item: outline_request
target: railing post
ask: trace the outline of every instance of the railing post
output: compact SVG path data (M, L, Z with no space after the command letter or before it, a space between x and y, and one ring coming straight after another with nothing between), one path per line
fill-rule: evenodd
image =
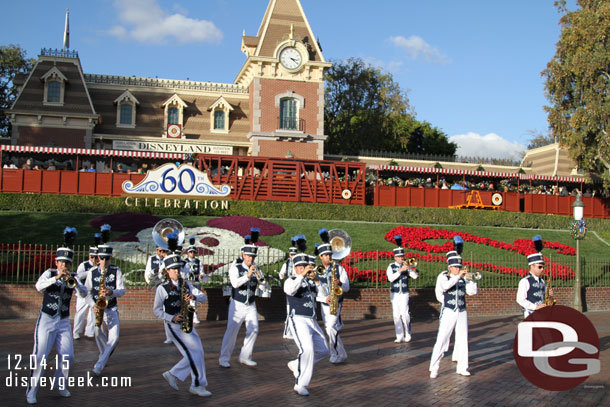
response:
M376 253L377 253L376 260L376 287L378 290L379 286L379 280L380 276L379 267L379 250L377 250Z
M20 266L21 242L19 239L18 243L17 254L17 282L19 281L20 273Z

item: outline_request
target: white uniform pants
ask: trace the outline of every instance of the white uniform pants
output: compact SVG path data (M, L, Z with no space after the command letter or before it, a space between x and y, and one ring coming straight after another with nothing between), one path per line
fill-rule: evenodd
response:
M39 381L44 372L41 361L44 361L54 368L58 367L54 375L56 381L55 387L61 389L66 389L59 386L67 386L67 379L69 375L69 368L72 364L74 360L73 349L73 340L71 332L70 320L68 317L61 319L59 315L52 317L45 313L41 312L37 321L34 336L34 346L32 354L36 356L36 369L32 370L30 374L31 380L26 392L26 397L35 397L39 387ZM54 345L56 352L59 356L58 365L60 366L55 366L55 361L48 358L48 357Z
M325 330L329 338L328 343L331 357L334 357L340 361L347 359L347 353L339 336L339 332L343 325L341 318L342 303L339 303L338 310L336 315L330 315L330 305L322 304L321 308L322 310L322 314L325 326Z
M402 341L405 337L411 335L410 326L409 299L409 293L401 293L391 292L391 299L395 331L397 340Z
M246 332L243 345L240 354L239 359L251 360L253 349L258 333L258 316L255 302L249 305L231 299L229 304L227 328L223 338L219 360L221 362L229 362L232 353L235 346L237 335L244 320L246 324Z
M457 361L457 371L463 371L468 369L468 320L466 311L461 312L452 310L447 308L443 308L440 320L438 333L436 342L433 349L429 370L438 372L441 359L448 348L451 335L455 328L455 341L453 355L453 359Z
M192 381L192 386L201 386L206 387L208 383L206 376L204 357L204 352L200 338L194 328L191 333L185 333L181 331L181 325L179 324L165 322L173 342L183 356L183 358L171 368L170 373L183 382L190 374Z
M295 342L299 349L296 384L305 387L309 385L312 377L314 364L327 357L329 352L324 335L316 320L311 318L296 315L294 316L289 316L288 323Z
M107 333L103 322L100 327L95 327L94 331L96 343L100 352L99 358L95 365L95 368L102 371L106 365L111 355L117 346L119 337L119 318L118 311L116 310L106 308L104 311L104 317L103 319L107 326L108 331Z
M283 338L286 339L294 339L293 335L292 335L289 323L290 321L290 316L289 314L290 308L287 302L286 306L287 314L284 327Z
M84 330L84 334L89 337L94 337L94 332L95 318L93 310L86 301L86 299L81 297L77 293L76 298L76 313L74 319L73 334L74 336L83 334L83 328ZM85 319L86 321L86 327L85 324Z

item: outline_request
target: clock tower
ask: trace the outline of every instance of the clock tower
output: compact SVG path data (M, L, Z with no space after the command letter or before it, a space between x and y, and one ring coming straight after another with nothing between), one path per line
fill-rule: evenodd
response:
M250 131L247 136L251 144L250 154L254 156L266 156L322 160L324 155L324 142L327 137L324 133L324 72L332 65L324 59L321 48L310 27L299 0L270 0L267 9L256 36L242 36L241 50L247 57L246 61L235 79L235 83L248 88L250 101Z

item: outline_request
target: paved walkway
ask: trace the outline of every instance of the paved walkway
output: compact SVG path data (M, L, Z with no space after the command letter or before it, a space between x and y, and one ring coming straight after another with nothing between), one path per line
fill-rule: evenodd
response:
M129 321L122 323L119 345L103 374L108 378L131 377L131 386L126 388L102 388L100 378L93 378L93 388L72 388L72 398L65 399L45 388L38 392L38 406L182 406L193 405L226 406L381 406L606 406L610 406L610 313L587 313L599 333L601 350L601 373L588 379L584 384L566 392L549 392L533 386L518 371L512 355L512 345L519 317L472 317L469 322L471 378L458 376L448 353L442 361L439 378L433 380L428 377L429 360L439 320L413 321L413 341L408 344L394 344L393 323L387 320L347 321L341 335L349 355L346 364L334 365L324 361L315 366L309 397L298 396L292 390L294 379L285 364L298 354L294 342L282 339L283 323L261 322L253 359L259 363L256 368L238 364L236 348L230 370L218 367L218 356L225 323L205 321L196 327L204 345L208 381L213 397L205 399L189 394L187 383L180 383L181 392L172 390L160 375L181 358L174 346L163 344L164 335L161 323ZM0 320L0 370L1 386L0 406L25 405L25 388L6 388L8 355L21 354L25 359L32 349L34 321ZM97 358L97 349L92 339L75 340L76 362L71 374L76 377L85 377ZM12 377L28 372L12 370ZM243 327L237 340L240 345L244 334Z

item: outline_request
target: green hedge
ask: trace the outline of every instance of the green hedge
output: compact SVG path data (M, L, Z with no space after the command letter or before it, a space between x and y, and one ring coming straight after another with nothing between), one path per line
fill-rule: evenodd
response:
M18 210L32 212L99 213L141 212L161 216L183 215L226 216L238 215L265 218L343 220L401 223L492 226L514 227L540 229L567 229L572 218L563 216L480 210L457 210L436 208L353 206L343 205L264 201L228 201L228 210L204 208L202 202L197 210L193 204L190 208L136 207L125 206L125 198L66 195L38 194L20 194L0 193L0 210ZM610 232L610 219L586 219L589 229L602 232Z

